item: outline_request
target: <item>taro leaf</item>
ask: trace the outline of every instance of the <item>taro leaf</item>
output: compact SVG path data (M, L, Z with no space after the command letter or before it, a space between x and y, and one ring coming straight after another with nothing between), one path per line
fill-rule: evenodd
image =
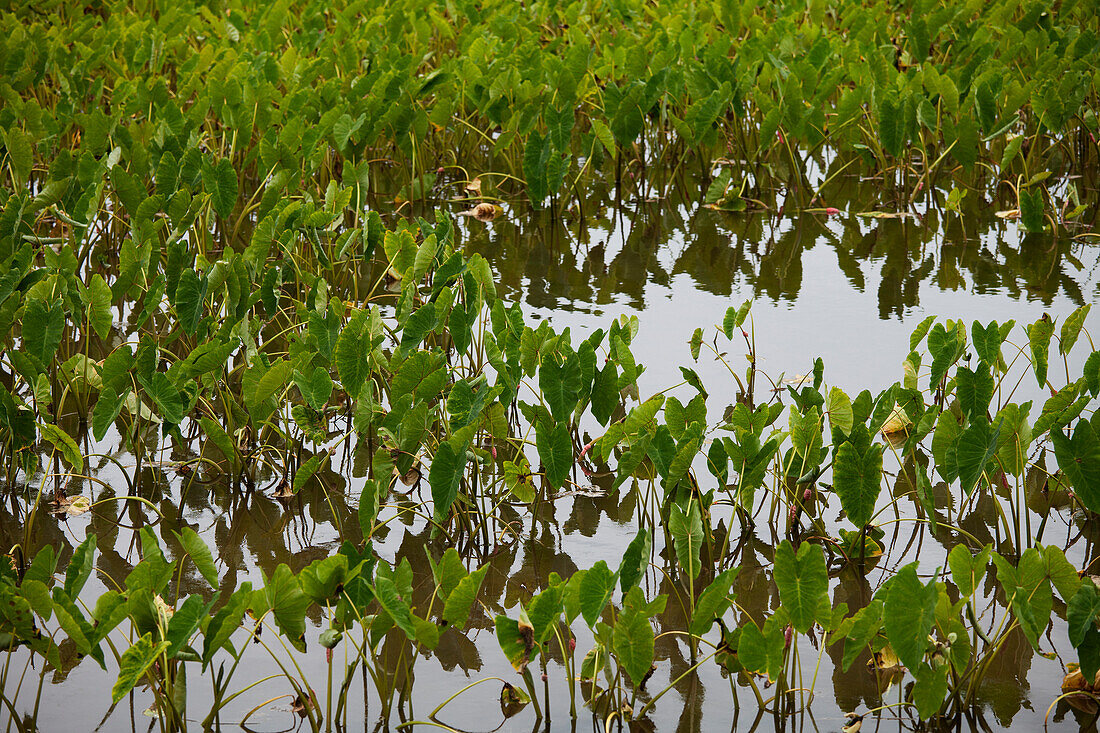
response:
M1032 647L1037 650L1040 637L1049 624L1053 603L1052 585L1046 559L1036 547L1027 549L1019 558L1015 566L997 553L993 553L993 561L997 568L997 577L1011 603L1012 612Z
M295 382L303 396L314 411L321 411L329 401L333 391L333 383L326 367L317 365L307 377L295 369L294 376Z
M170 643L164 654L170 659L174 658L187 643L198 629L202 620L206 618L209 607L203 602L203 598L198 595L190 595L183 603L178 605L169 620L165 633L165 639Z
M928 347L933 359L931 370L930 386L933 390L937 389L951 365L955 363L962 354L962 339L965 335L960 333L961 328L958 323L953 324L952 328L949 332L942 324L937 323L930 330L928 336Z
M200 426L208 441L212 443L223 455L232 467L236 467L239 462L238 450L234 442L218 422L203 415L199 420Z
M1077 309L1063 322L1059 338L1059 350L1062 355L1067 355L1071 350L1075 344L1082 329L1086 318L1091 308L1091 304L1085 304Z
M1074 647L1080 647L1089 629L1096 629L1096 621L1100 613L1100 592L1090 579L1082 583L1077 592L1068 602L1066 614L1069 640Z
M1074 488L1075 495L1084 507L1094 513L1100 513L1100 441L1093 426L1088 420L1080 419L1077 424L1071 437L1067 437L1060 428L1050 432L1058 465Z
M227 218L232 214L238 195L238 186L237 175L230 160L226 158L222 158L213 166L203 168L203 186L211 196L212 205L216 213L223 218Z
M360 496L357 516L362 534L365 538L369 538L373 533L380 505L385 495L386 485L376 479L367 479Z
M650 620L644 612L645 604L643 599L641 602L625 603L622 611L619 615L614 626L612 646L619 663L636 687L640 688L648 675L654 659L654 633ZM634 586L629 595L641 598L642 592L640 588Z
M294 475L292 483L292 492L296 495L321 468L323 463L329 459L330 455L327 451L323 451L312 456L305 462L299 466Z
M1027 327L1027 332L1032 361L1033 369L1040 387L1045 387L1047 383L1048 359L1050 341L1054 331L1054 323L1045 312L1042 317L1034 323Z
M917 347L927 334L936 317L933 315L925 318L913 331L910 336L910 351L916 350Z
M26 303L22 323L23 344L26 351L44 365L51 364L61 341L66 319L64 304L59 300L49 304L37 298L32 298Z
M1000 329L996 321L991 321L988 325L983 327L978 321L974 321L971 328L972 340L980 361L992 367L998 363L1000 354L1000 347L1003 340Z
M867 649L883 625L883 602L878 599L874 599L865 607L856 613L852 618L853 622L850 629L845 637L845 643L842 661L842 670L846 673L862 651Z
M701 637L710 630L716 619L720 619L733 603L730 594L731 585L739 572L739 568L731 568L717 575L702 593L695 604L689 626L689 630L692 635Z
M872 443L865 427L861 424L855 424L851 439L841 444L836 453L833 470L834 488L849 519L857 527L863 527L870 522L881 488L883 446Z
M112 299L111 290L100 273L96 273L92 278L89 288L89 300L88 319L94 331L104 340L108 337L113 321L113 314L111 309Z
M529 136L525 148L523 160L523 172L529 198L535 208L539 208L549 192L549 186L547 174L547 166L550 150L550 140L536 132L532 132Z
M13 182L15 188L23 187L33 169L35 144L34 139L20 128L13 125L3 131L3 138L7 152L7 157L13 176Z
M56 570L57 562L56 550L52 545L46 544L37 552L29 567L24 574L24 580L28 579L37 580L47 585L51 584L53 576Z
M922 665L912 670L915 680L912 692L912 698L921 719L929 719L938 712L946 697L949 689L948 674L951 668L945 664L934 669L926 665Z
M81 473L84 468L84 458L76 441L57 425L46 423L39 426L42 436L47 440L58 450L75 473Z
M368 357L371 347L369 330L370 312L365 310L357 310L339 334L335 349L335 362L345 391L348 395L355 396L359 394L362 387L370 375L370 361Z
M1093 680L1100 671L1100 630L1093 627L1086 629L1083 641L1077 648L1081 672L1086 680Z
M153 372L152 376L147 378L141 374L135 375L138 381L157 407L161 418L170 425L178 425L183 419L185 406L184 399L164 372Z
M838 387L831 387L826 404L831 428L839 428L843 435L851 434L854 422L854 414L851 401L847 394Z
M96 547L96 538L95 534L90 534L74 551L66 571L64 585L64 590L69 597L77 597L94 569L94 554Z
M573 464L573 447L567 422L558 422L551 427L544 421L536 425L536 445L539 456L545 468L546 481L555 489L561 488L568 479L570 470Z
M279 564L269 580L264 574L265 587L254 595L253 605L263 604L262 610L270 610L279 629L298 649L304 649L305 614L310 605L310 600L302 591L298 580L287 564Z
M521 619L517 621L502 615L498 615L495 620L495 631L498 642L502 651L509 662L517 672L523 672L529 663L534 649L533 630L530 622L526 620L525 615L521 613Z
M579 358L574 354L570 354L559 366L557 357L550 352L543 356L539 370L539 388L555 420L559 422L567 421L576 406L581 389L581 371Z
M417 631L409 605L401 596L395 582L389 578L380 574L375 576L375 581L371 589L383 610L391 617L397 627L404 631L409 639L416 639Z
M698 501L689 500L687 511L679 504L673 504L670 509L669 522L669 531L672 535L677 557L681 566L692 580L698 576L700 569L700 553L704 535L701 516Z
M1040 186L1030 190L1021 189L1018 194L1018 199L1020 214L1020 220L1026 231L1034 233L1043 231L1045 220L1043 191Z
M447 596L444 606L443 613L444 620L453 627L461 629L467 624L471 610L489 567L488 563L462 578Z
M547 107L544 113L549 135L554 147L558 152L567 153L570 149L569 143L575 120L575 113L572 104L567 104L559 108Z
M976 554L969 548L963 544L957 544L948 555L948 564L951 570L952 578L962 597L968 598L978 589L980 581L986 572L991 555L992 549L990 545L986 545Z
M525 610L533 630L533 638L536 644L541 646L552 636L555 627L564 611L563 598L565 588L563 583L559 582L545 589L533 597Z
M436 303L430 301L420 307L409 316L404 323L400 342L403 351L408 351L418 347L426 336L434 330L438 324Z
M188 527L184 527L181 532L175 533L177 538L196 566L202 576L214 591L218 589L218 575L211 551L196 531Z
M1077 570L1067 559L1062 549L1053 545L1049 545L1040 547L1047 575L1063 600L1067 602L1076 594L1083 582Z
M1089 390L1093 397L1100 395L1100 351L1094 351L1086 360L1083 370L1084 378Z
M606 426L611 416L620 403L620 394L618 388L618 373L615 363L608 361L602 369L596 372L593 383L591 401L593 415L602 426ZM1100 364L1100 356L1097 363Z
M466 462L466 450L464 446L457 447L451 442L445 442L440 444L433 458L429 472L429 481L434 505L433 518L440 523L448 517L452 505L457 498L461 484Z
M175 308L181 328L188 334L195 334L202 316L209 279L204 273L201 277L193 268L188 268L181 273L175 290L173 304Z
M432 559L430 551L425 546L425 554L428 559L428 565L431 569L432 580L436 581L436 598L442 601L447 600L454 589L467 574L458 550L448 547L438 563Z
M416 632L413 639L419 644L430 650L435 649L438 644L440 632L437 624L429 620L413 615L412 620Z
M906 124L904 112L905 103L897 98L896 94L888 93L883 96L879 109L878 120L879 139L883 149L893 157L899 157L906 142Z
M383 241L383 248L393 270L401 277L413 265L417 248L412 233L405 229L393 232L386 232Z
M782 605L788 610L793 627L800 633L807 633L823 611L828 608L828 578L826 562L820 546L804 541L796 553L789 541L784 540L775 550L773 577L779 592Z
M762 630L751 620L742 627L737 646L737 657L746 670L763 674L773 681L777 680L783 668L784 662L785 636L783 630L774 616L767 619Z
M641 581L649 564L652 547L652 535L649 530L643 527L629 544L625 551L617 574L619 578L620 590L624 595Z
M63 589L55 586L52 591L52 604L58 623L65 632L81 654L92 656L105 671L106 669L102 650L99 646L95 630L85 618L81 611Z
M977 416L984 418L988 410L994 391L994 380L988 364L983 360L977 364L973 371L961 366L957 369L956 376L957 384L956 388L960 406L964 415L973 418Z
M119 676L112 689L112 704L117 704L125 695L129 693L145 673L168 647L170 642L164 641L154 644L151 633L146 633L137 642L123 653L119 661Z
M995 429L991 429L990 422L983 417L974 420L971 424L959 437L955 452L961 488L968 494L972 493L981 478L985 474L996 451L1002 419Z
M342 554L336 554L314 561L299 573L299 580L303 592L315 603L319 605L324 605L334 600L340 593L348 577L348 557Z
M919 581L916 570L916 562L903 567L892 580L886 594L883 619L886 636L891 646L901 662L911 670L916 669L922 661L928 642L928 637L935 619L935 610L938 596L936 582L930 581L926 586Z
M130 387L126 387L120 396L111 385L104 384L96 401L96 405L91 412L91 435L97 440L102 440L107 434L107 430L122 411L122 407L125 402L125 397L130 394Z
M589 627L594 627L596 623L610 599L614 590L617 578L610 570L605 561L601 560L586 572L580 583L579 592L579 599L581 614Z

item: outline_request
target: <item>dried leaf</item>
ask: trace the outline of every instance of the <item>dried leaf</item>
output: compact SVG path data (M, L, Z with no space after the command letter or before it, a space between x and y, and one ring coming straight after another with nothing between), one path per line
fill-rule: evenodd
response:
M481 202L470 209L465 211L459 212L459 215L471 217L483 222L488 222L494 220L503 214L503 209L499 206L495 204L487 202Z

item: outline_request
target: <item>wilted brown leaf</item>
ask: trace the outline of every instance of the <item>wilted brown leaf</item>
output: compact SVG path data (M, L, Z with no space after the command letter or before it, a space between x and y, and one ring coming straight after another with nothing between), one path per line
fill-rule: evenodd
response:
M470 209L465 211L459 212L459 216L468 216L484 222L492 221L503 214L503 209L498 205L487 202L481 202Z

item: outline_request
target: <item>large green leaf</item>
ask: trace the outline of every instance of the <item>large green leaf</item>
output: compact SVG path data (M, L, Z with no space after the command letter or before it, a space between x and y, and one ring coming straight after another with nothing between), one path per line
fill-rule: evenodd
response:
M652 535L649 530L643 527L629 544L624 552L618 573L621 592L625 594L633 587L639 584L649 566L652 547Z
M856 526L862 528L870 521L881 489L883 450L882 446L872 443L864 426L858 423L853 429L852 438L841 444L836 453L833 470L834 488L849 519Z
M90 534L74 551L66 571L64 583L64 589L69 597L77 597L94 569L94 555L97 541L95 534Z
M218 574L214 563L213 556L209 548L196 531L188 527L184 527L180 532L176 533L176 537L191 558L199 572L213 590L218 588Z
M97 273L92 276L89 287L88 319L94 331L103 339L107 338L113 323L113 314L111 306L113 297L111 290L101 274Z
M614 590L617 578L610 570L605 561L600 560L586 572L580 583L578 599L582 616L589 627L594 627L599 618L610 599Z
M826 562L820 546L803 541L796 553L789 541L784 540L776 549L773 574L775 583L780 595L780 601L790 614L792 626L800 633L807 633L824 609L828 608L828 578Z
M568 424L564 422L559 422L551 426L544 422L540 422L536 427L536 448L545 469L546 480L553 489L560 489L567 481L573 462L573 447Z
M1060 428L1049 433L1053 442L1058 465L1072 484L1077 499L1091 512L1100 513L1100 441L1093 426L1088 420L1080 419L1077 424L1071 437L1067 437Z
M486 564L462 578L447 596L444 606L443 617L448 624L460 629L465 627L481 586L490 566Z
M928 645L928 637L935 619L935 612L938 593L935 582L931 581L927 585L921 584L916 571L916 562L903 567L891 581L886 594L883 619L886 636L891 646L901 662L910 669L915 669L922 661Z
M636 586L630 589L628 596L637 596L633 603L624 602L624 608L615 621L612 639L612 647L619 663L636 687L640 687L649 674L654 658L654 633L650 620L644 612L644 600L640 600L642 595L641 589Z
M50 423L39 425L43 437L51 443L60 453L76 473L81 473L84 469L84 460L83 455L76 441L57 425Z
M215 165L203 170L203 178L204 186L211 197L211 202L216 213L223 218L229 217L235 206L238 195L238 186L237 175L230 160L226 158L220 158Z
M710 630L716 619L720 619L732 605L731 586L739 571L737 567L720 572L703 591L695 604L688 630L695 636L702 636Z
M455 446L451 441L440 444L433 458L429 472L429 481L433 502L433 516L436 522L443 522L449 515L451 507L457 498L461 484L466 462L466 451L464 446Z
M559 364L557 355L547 353L543 356L539 371L539 386L543 397L546 401L555 420L560 422L568 420L576 405L581 389L581 373L579 360L575 354L571 354Z
M60 300L49 303L33 297L26 303L22 323L23 344L26 351L43 365L50 365L61 342L66 320L64 304Z
M255 615L261 616L263 612L270 611L279 630L297 646L304 648L305 614L311 602L303 592L296 576L286 564L279 564L269 580L265 577L265 585L263 589L255 592L253 596L253 610Z

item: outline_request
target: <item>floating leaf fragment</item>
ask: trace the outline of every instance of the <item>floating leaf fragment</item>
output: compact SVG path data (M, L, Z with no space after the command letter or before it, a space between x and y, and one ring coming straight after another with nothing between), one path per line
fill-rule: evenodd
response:
M1020 209L1011 209L1009 210L998 211L995 215L999 218L1007 220L1015 220L1019 218L1020 214Z

